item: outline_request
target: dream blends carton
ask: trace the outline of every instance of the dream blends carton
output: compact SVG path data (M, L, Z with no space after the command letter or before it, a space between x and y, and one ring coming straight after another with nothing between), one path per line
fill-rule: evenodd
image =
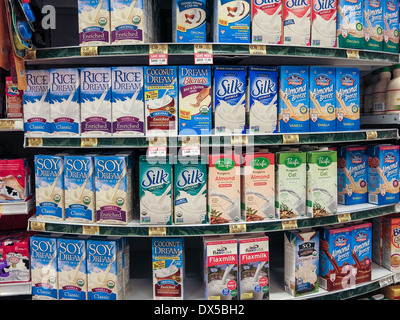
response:
M206 30L207 10L207 0L196 0L192 1L182 0L174 0L172 3L172 41L175 42L185 42L183 43L193 42L197 43L206 42L207 34Z
M86 241L83 239L65 237L57 239L57 249L58 253L57 258L58 286L59 284L59 300L87 300L87 279L86 256Z
M95 46L109 44L110 40L110 2L102 0L78 0L78 10L79 32L79 42L81 46Z
M239 259L238 258L239 266L239 291L241 300L269 300L270 277L269 272L269 238L263 234L253 234L244 236L238 235Z
M335 67L310 67L310 131L313 132L336 131L336 109L335 86Z
M356 280L356 284L367 282L371 281L372 257L372 224L368 222L361 223L357 222L350 224L353 226L352 237L352 254L354 261L353 267L357 268Z
M143 67L112 67L112 131L114 136L144 136L144 105L143 82Z
M382 265L387 269L391 271L398 272L400 271L400 215L384 216L383 218L382 233Z
M208 183L208 206L209 222L213 224L235 222L239 221L241 216L241 206L240 177L240 155L231 153L224 154L215 154L209 156Z
M279 132L285 133L286 132L308 132L310 127L309 120L309 68L302 66L284 66L280 67L279 112L278 118L279 122Z
M282 0L283 10L283 16L282 14L283 27L282 31L283 43L286 44L296 46L309 46L311 38L311 4L312 0L292 1L294 0Z
M112 83L111 68L81 68L81 90L80 94L81 100L81 135L106 135L110 136L112 132L112 114L111 91Z
M297 230L290 232L285 232L284 239L284 273L285 291L290 294L296 297L317 292L319 291L319 231L310 230L302 231Z
M337 152L328 150L307 151L307 215L310 217L321 217L331 215L337 213Z
M177 135L178 131L178 120L177 116L178 110L178 100L177 67L173 66L158 66L156 67L144 67L144 75L145 85L144 89L145 99L145 128L147 136L166 135Z
M243 155L244 157L244 166L242 167L241 180L241 214L242 220L249 221L256 221L274 219L275 215L275 155L272 153L247 153Z
M179 66L179 134L184 135L193 135L210 134L212 126L212 113L211 84L212 86L211 66Z
M35 163L35 187L36 209L36 213L37 219L41 219L64 220L64 160L62 156L44 155L35 155L34 165Z
M183 300L184 296L184 277L185 279L184 270L184 243L183 238L152 238L152 244L153 288L153 300Z
M251 0L252 22L252 43L258 43L279 44L281 43L282 27L282 1L280 0L271 1L263 0L260 1L256 0Z
M33 135L37 134L44 135L49 134L51 129L50 120L50 79L48 70L26 70L26 74L27 88L23 94L24 131L26 135Z
M385 2L383 2L384 9L383 28L384 39L383 44L383 51L396 53L399 52L399 0L388 0Z
M207 223L207 166L205 156L197 157L179 157L175 156L174 167L174 220L175 224L200 224Z
M358 68L336 68L336 84L335 88L336 92L336 112L337 118L336 131L351 131L360 129L360 110L359 105L360 101L359 90L359 72Z
M272 133L277 132L278 94L278 82L276 70L270 68L249 66L249 73L248 98L249 99L248 116L248 124L250 133Z
M172 225L173 200L173 179L172 164L165 161L159 160L145 156L140 156L139 161L139 184L140 206L140 223L149 224Z
M371 145L367 147L367 153L368 157L367 161L368 167L368 202L374 204L381 205L395 203L399 202L399 145Z
M221 43L250 43L250 0L214 0L213 14L214 12L213 22L214 42Z
M79 135L80 131L80 75L78 69L50 69L50 88L51 128L51 133L55 134L70 135Z
M204 257L204 271L205 299L210 300L238 300L238 243L237 239L226 237L203 237Z
M364 203L368 202L368 189L367 184L368 180L367 157L367 146L340 146L338 150L338 203L341 204L348 205Z
M364 0L364 15L364 22L363 29L364 27L365 48L369 50L382 51L383 42L384 34L383 30L384 24L384 13L385 1L375 0Z
M31 271L32 293L32 300L57 300L58 296L57 258L57 241L55 237L48 237L44 235L35 235L30 238L30 248L31 256L30 254Z
M126 224L130 222L133 214L132 195L132 165L130 153L119 153L111 155L94 156L95 171L96 209L96 222L108 224Z
M216 134L233 133L245 133L246 119L246 67L238 66L214 66L214 97L213 101L214 105L214 125ZM237 2L242 4L242 1Z
M336 47L336 35L337 13L337 0L312 0L311 35L311 45L315 46L324 47Z
M306 178L307 174L306 169L306 163L307 155L305 152L289 151L282 151L276 153L275 190L275 197L276 217L279 219L302 217L306 217L306 198L307 194L306 189Z
M364 23L363 14L363 8L364 0L338 0L338 8L337 23L338 47L345 48L364 49L364 32L363 21Z

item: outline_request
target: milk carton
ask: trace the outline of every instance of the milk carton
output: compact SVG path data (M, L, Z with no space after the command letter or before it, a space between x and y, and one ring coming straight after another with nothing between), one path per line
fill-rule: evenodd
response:
M285 133L286 132L308 132L310 127L309 122L309 68L301 66L282 66L280 70L280 88L279 93L280 97L279 102L279 114L278 118L279 122L279 132Z
M36 214L38 219L64 220L64 160L62 156L42 155L35 155L34 165L35 163L35 182Z
M276 153L275 191L275 195L276 217L279 219L302 217L306 216L306 154L305 152L297 152L284 151Z
M282 27L282 0L276 0L272 1L264 0L260 1L256 0L251 0L252 22L252 43L257 43L280 44L282 40L281 41Z
M24 123L24 130L26 135L33 135L37 134L44 135L49 134L51 129L50 120L50 106L49 102L50 98L50 87L49 70L26 70L27 89L24 90L23 99Z
M337 131L360 130L360 112L359 103L360 99L359 94L359 70L356 68L336 68L336 105L337 123L336 127Z
M96 203L95 199L94 172L94 161L91 155L73 155L64 157L64 163L65 167L64 176L65 202L65 219L68 221L91 223L96 221Z
M70 238L57 239L57 267L59 290L59 300L87 300L87 281L86 258L86 241L82 239Z
M184 270L184 243L183 238L152 238L152 262L153 276L152 274L153 282L153 300L183 300L184 296L184 281L185 277Z
M197 43L206 42L206 38L207 34L206 31L207 9L206 0L195 1L179 0L174 0L172 3L172 36L173 42L193 42Z
M282 15L283 27L282 31L283 43L296 46L309 46L311 37L310 31L311 29L311 0L294 1L292 0L283 0L282 3L283 14Z
M310 132L335 131L336 129L336 112L335 81L335 68L331 67L310 67Z
M111 72L111 68L82 68L80 76L81 82L81 89L80 93L81 103L81 131L82 135L106 135L110 136L112 132L112 115L111 92L112 81Z
M395 203L399 202L399 145L369 145L367 148L368 160L367 158L368 170L368 202L379 205Z
M382 241L382 258L383 266L389 270L395 272L400 272L400 243L399 239L400 235L400 217L397 215L393 215L391 216L385 216L383 219L383 225L382 232L383 236Z
M212 110L211 87L212 83L211 66L179 66L179 134L195 135L210 134L212 126Z
M114 136L144 136L144 106L143 83L143 67L112 67L112 131Z
M94 157L95 173L96 207L96 222L108 224L126 224L131 221L133 212L132 197L132 170L131 155L128 153L121 153L113 155L104 155Z
M178 113L178 100L177 67L173 66L158 66L156 67L144 67L144 75L145 85L144 89L145 99L145 121L146 135L148 136L161 135L177 135L178 121L177 115Z
M241 202L240 181L240 156L236 154L229 153L225 154L217 154L209 156L208 189L208 208L209 220L211 224L235 222L240 220L241 213L240 200Z
M372 224L368 222L363 223L355 222L354 224L350 224L353 226L352 235L352 254L354 261L353 268L357 268L357 272L355 280L357 284L371 281L372 257Z
M318 292L319 290L319 248L319 231L310 230L302 231L297 230L292 232L285 232L284 245L284 273L285 291L295 297Z
M43 235L35 235L30 238L30 248L31 256L30 254L31 271L32 293L32 300L57 300L58 296L57 258L57 239Z
M237 239L222 237L203 237L204 257L204 273L205 299L210 300L238 300L238 244Z
M246 97L246 67L240 66L215 66L214 69L214 115L214 125L216 134L233 133L245 133L246 111L245 105Z
M232 0L215 0L213 10L214 15L213 22L214 42L225 43L250 43L250 0L244 0L240 1Z
M250 131L250 133L272 133L277 132L278 95L278 85L277 72L265 67L255 67L251 66L249 69L249 83L248 87L249 107L248 123Z
M346 205L366 203L368 199L368 189L367 184L368 180L367 157L367 146L342 146L338 148L338 203Z
M175 224L200 224L207 223L207 167L205 157L177 157L176 155L174 163L174 220Z
M311 43L313 46L326 47L336 47L336 31L337 9L337 0L312 0L312 6L311 29Z
M70 69L50 69L50 101L51 115L50 119L51 123L51 131L53 134L72 135L80 135L80 77L78 69Z
M78 0L78 9L79 31L79 42L81 46L97 46L107 44L110 42L110 2L102 0Z
M375 0L364 0L364 24L364 28L365 48L371 50L382 51L384 32L383 34L384 14L384 9L385 5L383 1Z
M399 0L388 0L383 4L384 8L383 29L384 38L383 45L383 51L396 53L399 52Z
M269 300L270 277L269 268L269 238L261 234L253 234L255 235L238 236L239 257L238 261L239 265L239 291L241 300Z
M247 153L243 155L245 160L241 176L241 219L247 221L255 221L266 220L275 218L275 164L275 155L271 153L259 153L247 154Z
M338 46L342 48L349 48L360 49L364 48L364 43L363 10L363 6L364 0L356 0L352 1L344 0L338 0L338 9L337 24Z
M149 158L145 156L140 156L139 161L139 186L140 208L140 223L149 224L153 224L168 225L172 224L173 200L173 180L172 163L164 163L153 158Z

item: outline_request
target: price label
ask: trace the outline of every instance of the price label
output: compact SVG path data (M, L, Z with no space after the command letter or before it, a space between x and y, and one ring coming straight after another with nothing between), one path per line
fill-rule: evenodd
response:
M81 56L97 56L98 54L98 47L88 46L83 46L85 47L81 47Z
M149 65L168 65L168 45L166 44L150 44L149 47Z
M35 221L31 221L30 224L30 230L35 231L43 231L47 230L45 228L45 222Z
M345 223L351 221L351 215L350 213L347 213L343 214L338 214L337 217L339 223Z
M213 64L213 57L212 44L195 44L194 47L194 52L195 64Z
M15 128L15 120L3 120L1 121L0 122L0 130L5 130L3 131L10 130L14 130Z
M250 55L266 55L267 53L266 49L266 45L250 45L249 47L249 51Z
M283 144L294 144L299 142L299 135L297 134L284 134L283 137Z
M349 49L345 52L347 53L347 58L352 59L360 59L359 52L359 50L355 50Z
M377 136L377 131L367 131L366 134L366 140L374 140L376 139L378 135Z
M36 57L36 50L27 50L25 54L25 55L24 59L27 60L34 60L38 59Z
M388 276L380 280L379 281L380 288L382 288L393 284L394 282L394 277L395 276L392 275Z
M296 229L298 228L297 220L282 220L282 228L283 230Z
M28 138L28 146L31 147L42 147L43 145L43 139L41 138Z
M251 292L247 293L242 293L241 295L241 299L244 300L249 299L253 299L253 293Z
M209 295L208 300L221 300L221 297L219 296L210 296Z
M166 227L149 227L149 236L166 236Z
M93 235L100 235L99 226L94 226L82 225L82 234Z
M94 138L81 138L81 147L85 148L85 147L89 148L90 147L97 147L98 142L98 138L92 137Z
M246 144L248 143L247 136L232 136L231 141L232 146L248 145Z
M246 232L246 224L230 224L229 227L229 233L234 234L238 233L242 233Z
M149 145L147 153L148 157L166 157L167 153L167 138L165 137L150 137L149 140Z
M182 155L185 156L199 156L201 152L200 151L200 137L195 136L193 136L188 137L183 137L182 142Z

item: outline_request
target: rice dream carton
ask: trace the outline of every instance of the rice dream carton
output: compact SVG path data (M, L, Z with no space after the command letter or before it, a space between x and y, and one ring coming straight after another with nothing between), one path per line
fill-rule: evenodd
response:
M282 1L280 0L268 1L270 0L251 0L252 24L252 43L282 44Z
M364 0L364 28L365 48L371 50L382 51L383 39L384 35L383 28L384 20L383 22L384 14L384 1L376 0Z
M193 42L197 43L206 42L207 38L206 26L207 14L207 5L206 0L196 0L192 1L184 0L174 0L172 3L172 24L173 28L172 32L173 42Z
M384 8L383 27L384 40L383 43L383 51L396 53L399 52L399 0L388 0L383 3Z
M336 47L336 35L337 13L337 8L338 0L312 0L311 32L311 46L328 47Z
M363 49L365 41L364 36L364 28L363 24L364 20L363 15L364 17L364 0L355 0L351 1L347 0L338 0L338 8L337 23L338 47L344 48Z
M296 46L309 46L311 38L311 4L312 0L292 1L294 0L283 0L282 3L283 7L283 11L282 18L283 27L282 31L283 43Z

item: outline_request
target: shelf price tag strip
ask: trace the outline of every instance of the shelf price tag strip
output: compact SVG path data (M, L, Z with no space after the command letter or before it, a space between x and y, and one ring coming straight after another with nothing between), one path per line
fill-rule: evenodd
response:
M349 49L346 52L348 60L349 59L360 59L359 50Z
M100 227L98 226L94 226L82 225L82 234L91 235L99 235L100 233Z
M240 233L245 233L246 231L246 224L230 224L229 227L229 233L233 234Z
M379 284L380 288L382 288L390 285L393 284L395 279L394 280L394 275L389 275L391 276L388 276L384 278L379 280Z
M297 229L298 227L297 220L282 220L282 230Z
M266 55L267 53L266 49L266 45L249 45L249 51L250 55Z
M342 214L337 214L337 219L339 223L345 223L351 221L351 214L349 213L346 213Z
M81 138L81 147L85 148L86 147L97 147L98 143L98 138L92 137L94 138Z
M147 153L148 158L149 157L166 157L167 153L167 138L165 137L150 137L149 140L149 145Z
M149 47L149 65L168 65L168 44L150 44Z
M37 221L31 221L30 224L30 230L35 231L46 231L45 224L45 222Z
M0 131L13 130L15 129L15 120L4 120L0 121Z
M231 144L232 146L236 146L247 145L248 141L247 136L243 135L244 136L232 136L231 139Z
M31 147L42 147L43 145L43 138L28 138L28 146Z
M213 64L213 53L212 44L195 44L194 47L194 63L197 64Z
M283 140L283 144L292 144L299 143L299 135L297 134L283 134L282 139Z
M149 226L148 231L149 236L166 236L166 227L150 227Z
M98 54L98 47L96 46L83 46L85 47L81 47L81 56L97 56Z
M200 151L200 137L196 136L188 136L182 138L182 155L185 156L199 156L201 152Z
M366 140L374 140L376 139L378 135L377 136L377 131L367 131L366 134Z

